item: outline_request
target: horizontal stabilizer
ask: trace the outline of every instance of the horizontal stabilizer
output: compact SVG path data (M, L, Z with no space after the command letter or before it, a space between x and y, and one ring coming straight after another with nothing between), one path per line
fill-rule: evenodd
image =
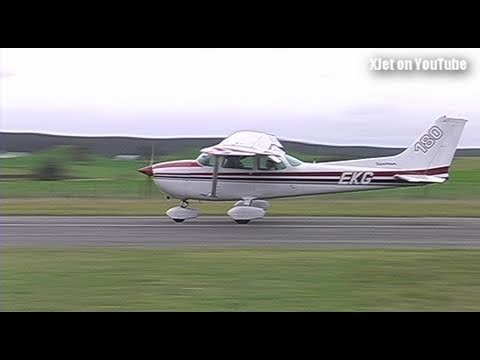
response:
M415 183L442 183L446 181L448 179L442 177L427 175L407 175L399 174L394 176L394 178L403 180L408 182Z

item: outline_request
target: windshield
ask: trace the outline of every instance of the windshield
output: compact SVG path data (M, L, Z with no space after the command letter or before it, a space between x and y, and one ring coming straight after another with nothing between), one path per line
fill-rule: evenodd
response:
M298 166L303 163L301 161L297 159L292 156L286 154L285 157L290 164L290 165L296 167L294 166Z
M212 157L205 153L203 153L195 160L199 163L204 166L214 166L214 159L213 155Z

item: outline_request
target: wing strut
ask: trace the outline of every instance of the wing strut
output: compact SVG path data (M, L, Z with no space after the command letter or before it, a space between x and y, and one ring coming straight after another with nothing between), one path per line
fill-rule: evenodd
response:
M218 176L220 161L220 156L214 156L215 159L213 172L212 183L212 187L209 197L216 197L217 184L218 180Z

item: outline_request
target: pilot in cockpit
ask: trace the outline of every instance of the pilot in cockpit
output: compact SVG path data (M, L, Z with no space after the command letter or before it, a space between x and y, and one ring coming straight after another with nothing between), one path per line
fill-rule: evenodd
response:
M223 165L224 168L228 168L243 169L244 167L244 166L241 162L241 161L240 157L236 156L226 156Z

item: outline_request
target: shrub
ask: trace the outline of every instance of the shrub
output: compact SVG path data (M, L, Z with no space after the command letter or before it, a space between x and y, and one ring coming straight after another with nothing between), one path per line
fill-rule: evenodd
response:
M39 180L58 180L65 179L65 171L64 167L61 162L55 159L49 158L41 163L39 167L35 170L35 177Z

